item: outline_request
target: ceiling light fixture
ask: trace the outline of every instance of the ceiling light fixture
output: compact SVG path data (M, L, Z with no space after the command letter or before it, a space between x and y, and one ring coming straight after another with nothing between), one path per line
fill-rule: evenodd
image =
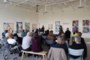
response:
M83 3L82 5L83 1L84 0L79 0L79 4L78 8L84 8L83 4L84 5Z

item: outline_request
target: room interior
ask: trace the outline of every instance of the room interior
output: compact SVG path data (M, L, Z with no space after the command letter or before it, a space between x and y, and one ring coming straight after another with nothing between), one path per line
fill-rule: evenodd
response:
M39 28L43 26L41 25L44 25L46 30L49 28L49 24L50 25L53 27L49 30L53 30L55 35L56 34L58 33L55 30L55 21L60 21L60 25L62 25L64 30L65 31L67 27L71 30L69 31L72 31L72 23L74 20L78 20L78 24L79 32L80 30L83 34L83 38L84 37L88 47L88 52L89 50L90 45L89 41L90 43L89 39L90 41L90 32L84 33L83 32L83 20L90 20L90 0L0 0L0 27L1 25L0 30L0 38L2 37L1 35L3 31L4 30L3 25L4 22L8 23L12 23L13 25L13 30L16 31L16 22L22 22L23 24L23 29L25 29L25 23L28 22L30 23L30 31L32 31L32 25L34 24L38 25L35 27ZM87 60L89 60L90 56L89 58L90 52L87 54L89 54ZM89 24L89 28L90 30L90 26Z

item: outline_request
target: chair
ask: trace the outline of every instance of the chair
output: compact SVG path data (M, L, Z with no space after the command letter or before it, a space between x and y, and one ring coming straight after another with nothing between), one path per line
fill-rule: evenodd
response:
M70 55L75 56L80 56L81 58L81 60L83 60L83 55L84 49L75 49L69 48L69 57L70 59Z
M19 58L17 54L19 53L15 51L20 51L18 49L18 45L17 45L13 47L11 45L7 43L7 45L6 43L5 45L3 41L2 51L1 51L4 58L4 60L11 60L11 59L15 60L19 60ZM11 58L11 56L12 56L12 57Z
M51 47L49 51L47 60L67 60L67 59L64 49L60 48Z

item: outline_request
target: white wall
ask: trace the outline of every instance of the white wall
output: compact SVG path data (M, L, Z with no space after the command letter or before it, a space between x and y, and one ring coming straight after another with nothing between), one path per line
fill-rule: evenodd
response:
M39 15L39 19L40 27L43 25L45 25L45 28L48 29L48 24L53 24L53 29L54 33L56 33L55 30L55 21L60 21L60 24L63 26L64 32L68 26L72 32L72 21L75 20L79 20L79 31L83 32L82 31L82 20L87 19L89 19L90 21L90 6L85 6L85 8L81 8L79 9L75 7L69 7L61 9L58 7L54 7L52 8L48 7L47 10L48 13L43 13L43 9L41 9ZM90 38L90 35L89 37L90 33L85 33L82 35L86 38Z
M16 30L16 22L23 22L23 28L25 28L24 25L25 22L30 22L30 30L32 30L32 24L36 24L38 20L37 17L37 15L34 9L28 9L12 6L14 7L10 6L6 7L0 6L0 35L1 35L1 34L3 31L3 22L7 22L15 24L14 25L14 30ZM0 36L0 37L1 37L1 36Z
M10 6L11 7L5 7L5 8L0 6L0 36L3 31L3 22L9 22L14 23L14 30L16 30L16 22L23 22L23 28L26 28L24 26L24 22L30 22L30 28L31 26L30 30L32 28L32 24L35 23L39 23L37 24L41 27L43 25L45 25L45 28L48 29L48 24L53 24L53 30L55 34L55 21L60 21L60 24L63 25L63 26L64 32L68 26L72 32L72 21L75 20L79 20L79 29L82 33L82 20L87 19L89 19L90 21L90 6L87 6L84 8L79 9L75 7L69 7L61 9L62 8L56 7L52 7L54 8L48 7L47 10L48 13L43 13L43 9L40 10L39 15L36 14L35 9L27 9L18 7L14 7ZM86 38L89 38L90 33L85 33L82 35Z

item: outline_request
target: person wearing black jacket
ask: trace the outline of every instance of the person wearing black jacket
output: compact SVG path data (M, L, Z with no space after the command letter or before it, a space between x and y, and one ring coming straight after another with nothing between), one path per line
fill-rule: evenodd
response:
M81 32L78 32L79 36L81 39L81 43L83 44L84 50L83 56L84 54L83 59L86 59L87 55L87 47L85 41L83 37L82 36L81 38L82 34Z
M70 39L71 33L69 29L68 27L67 30L65 32L65 40L69 41L68 42L68 44Z
M76 35L73 40L72 45L68 46L71 48L76 50L77 49L84 49L83 55L83 59L85 59L87 56L87 48L84 41L80 36L79 33L77 37ZM69 55L73 58L76 59L80 57L81 56L75 56Z

